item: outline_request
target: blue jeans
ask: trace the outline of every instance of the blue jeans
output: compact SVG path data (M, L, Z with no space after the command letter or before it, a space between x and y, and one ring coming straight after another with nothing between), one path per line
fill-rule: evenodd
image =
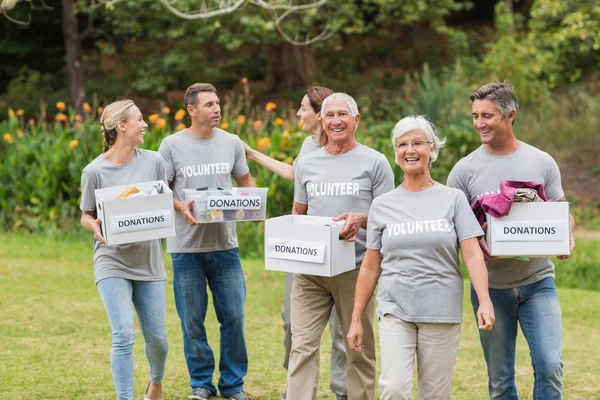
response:
M165 281L137 281L120 278L105 278L98 282L97 287L105 307L112 329L112 347L110 360L113 379L118 400L130 400L134 399L133 389L134 385L134 359L132 350L135 339L135 326L133 305L137 313L141 331L145 341L145 350L150 369L150 379L152 383L162 383L168 349L168 344L166 336L166 294Z
M172 253L176 309L180 318L183 334L184 350L192 388L206 388L216 395L216 390L212 382L215 365L213 352L208 342L204 323L208 305L207 283L211 290L217 318L220 324L220 353L218 389L224 397L243 391L244 378L248 368L248 362L244 331L244 305L246 294L245 282L237 247L229 250L200 253Z
M542 280L522 287L507 289L488 289L494 306L496 319L493 329L487 332L479 331L480 339L488 369L489 387L490 398L508 400L518 399L515 381L515 351L518 322L529 346L534 376L533 400L547 400L560 399L562 395L562 356L561 352L562 338L561 312L554 279L549 277ZM475 313L479 306L474 289L471 286L471 300Z

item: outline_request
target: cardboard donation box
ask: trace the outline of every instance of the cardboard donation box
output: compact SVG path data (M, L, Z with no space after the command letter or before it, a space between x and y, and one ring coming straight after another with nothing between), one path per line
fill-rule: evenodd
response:
M267 194L268 188L244 187L237 187L229 189L206 188L192 189L184 189L186 202L194 201L192 208L192 214L198 223L213 223L233 221L251 221L264 220L266 216Z
M300 215L287 215L266 220L265 225L265 269L270 270L322 276L334 276L352 270L356 268L355 255L355 243L339 239L339 234L346 221L334 222L332 218Z
M173 193L163 181L153 181L129 185L119 186L95 190L97 216L102 220L102 234L107 245L114 245L137 242L175 236L174 210L173 203ZM134 195L130 197L125 197L130 194Z
M487 214L488 228L487 226L486 240L492 256L519 256L544 257L569 254L570 242L569 234L570 230L569 223L569 202L529 202L525 203L513 203L509 215L501 218L495 218Z

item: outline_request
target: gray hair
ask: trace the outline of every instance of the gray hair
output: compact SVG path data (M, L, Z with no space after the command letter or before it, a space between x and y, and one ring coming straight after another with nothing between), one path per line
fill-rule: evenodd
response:
M323 100L320 113L321 118L323 118L326 108L328 102L335 100L341 100L345 101L353 117L356 117L359 113L357 104L353 97L345 93L338 92L330 95Z
M439 151L445 144L446 140L439 138L437 131L434 125L426 116L420 115L412 115L403 118L399 121L396 124L392 130L392 136L391 140L394 147L394 153L396 153L395 148L397 142L401 137L410 132L419 131L424 133L427 137L427 141L431 142L431 153L429 162L429 166L431 169L432 163L438 159ZM398 165L397 157L395 160Z
M495 107L501 114L504 120L513 110L518 112L518 102L513 88L507 80L503 82L494 82L486 84L469 96L471 101L488 99L494 102Z

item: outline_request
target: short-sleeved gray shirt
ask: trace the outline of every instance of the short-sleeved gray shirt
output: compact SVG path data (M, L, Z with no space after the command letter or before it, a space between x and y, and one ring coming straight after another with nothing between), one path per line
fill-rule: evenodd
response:
M81 190L82 194L80 206L81 211L96 211L95 189L98 189L158 180L166 181L165 169L162 158L157 152L135 148L133 157L128 163L121 165L112 163L106 160L104 154L99 156L84 168L81 179ZM109 246L98 241L94 237L94 270L96 283L105 278L115 277L133 280L149 281L166 280L166 275L162 255L161 241L157 239L148 241Z
M292 165L293 165L294 169L296 168L298 160L302 157L317 150L321 148L321 145L316 141L312 135L307 137L306 137L302 144L301 148L299 152Z
M232 187L232 177L238 178L248 173L249 169L246 160L244 146L238 136L226 132L218 128L210 139L201 139L193 137L184 129L165 138L162 142L158 150L165 161L167 179L171 182L175 198L181 201L186 201L184 189L191 188L219 188L228 189ZM238 246L235 222L229 222L202 224L191 226L187 223L181 213L176 212L175 217L177 236L167 238L167 252L172 253L182 253L205 252L228 250Z
M334 217L347 212L368 213L374 199L394 188L394 177L392 169L384 155L364 145L360 144L349 152L339 155L331 155L322 148L304 156L298 161L295 178L295 202L308 205L307 215ZM356 254L356 263L359 267L365 255L366 230L361 228L357 235L355 248Z
M563 197L564 193L561 184L561 178L558 166L550 155L524 142L520 142L520 146L516 152L507 156L498 156L490 153L482 146L477 149L457 163L449 174L447 185L461 190L471 204L483 195L499 193L500 183L505 180L534 181L543 185L548 199L555 201ZM519 287L533 283L554 275L554 264L547 258L532 258L527 261L511 258L504 258L487 263L489 278L489 284L491 288L501 289Z
M378 303L377 313L381 316L390 314L408 322L447 323L462 323L463 280L459 268L459 243L470 238L483 236L483 232L461 191L436 183L431 188L418 192L408 192L400 186L393 191L381 196L374 201L370 211L367 233L367 249L380 250L382 257L381 272L377 297Z

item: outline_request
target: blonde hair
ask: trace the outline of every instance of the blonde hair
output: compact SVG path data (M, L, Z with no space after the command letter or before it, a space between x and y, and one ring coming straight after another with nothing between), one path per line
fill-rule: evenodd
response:
M126 122L129 117L129 109L136 104L131 100L127 99L125 100L117 101L110 104L105 107L100 118L101 129L104 143L103 152L106 152L115 143L117 136L117 131L116 127L119 122Z

